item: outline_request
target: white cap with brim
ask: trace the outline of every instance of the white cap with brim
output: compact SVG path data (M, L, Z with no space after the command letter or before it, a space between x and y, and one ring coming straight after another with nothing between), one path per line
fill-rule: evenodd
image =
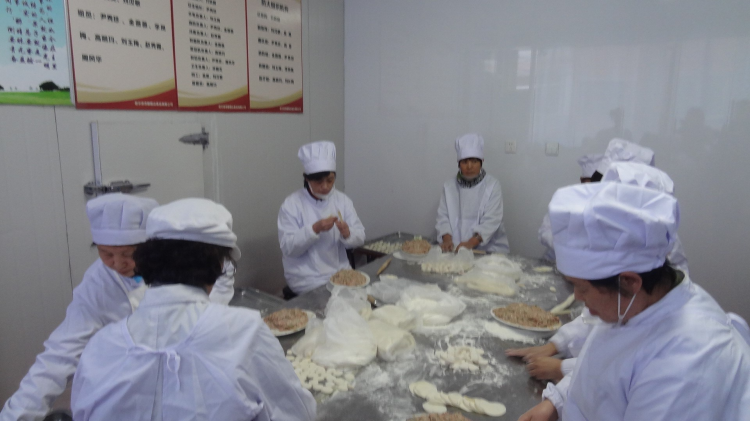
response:
M597 167L599 173L603 174L612 162L638 162L652 166L654 165L654 151L651 149L623 139L615 138L610 141L606 150L605 149L604 157Z
M674 182L666 173L654 167L640 163L634 162L613 162L603 174L602 182L611 181L626 184L639 186L656 190L670 194L674 194Z
M159 204L153 199L134 196L118 193L111 193L93 199L87 202L86 210L90 225L93 242L98 245L115 246L125 246L143 243L147 240L146 228L148 215Z
M558 270L564 275L587 280L603 279L628 271L643 273L663 265L675 239L679 222L679 207L676 199L671 195L646 188L609 182L572 185L559 189L554 195L549 205L549 213Z
M484 140L481 135L474 133L469 133L457 138L455 142L455 147L457 155L457 161L461 161L462 159L473 158L477 158L484 161L484 156L483 152L484 146Z
M580 157L577 161L580 166L582 171L580 176L583 178L591 178L594 172L596 171L599 164L604 157L604 154L588 154Z
M241 257L241 252L236 243L237 237L232 230L232 215L225 207L210 200L201 198L188 198L178 200L154 209L149 216L146 229L149 239L162 239L185 240L217 245L233 249L231 257L237 260Z
M305 174L313 174L323 172L336 172L336 148L334 142L323 140L304 145L298 149L298 157L303 165Z

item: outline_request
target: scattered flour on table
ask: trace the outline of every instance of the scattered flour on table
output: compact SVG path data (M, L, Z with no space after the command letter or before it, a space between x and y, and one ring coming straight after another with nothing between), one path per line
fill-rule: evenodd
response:
M537 286L545 284L552 284L556 282L556 277L548 274L540 274L536 275L528 274L524 273L518 281L519 285L524 286Z
M537 342L537 339L518 333L511 329L494 322L484 322L484 328L487 332L496 337L502 340L512 341L524 343L529 344L533 344Z
M347 414L338 412L346 407L349 412L353 409L361 411L363 415L369 412L382 414L382 420L406 420L423 411L420 406L408 391L408 384L429 375L430 364L423 354L419 355L414 359L403 361L372 363L362 369L358 374L355 381L355 389L347 393L339 394L328 401L327 405L319 407L318 418L337 419ZM359 402L356 408L352 408L345 400L354 400ZM340 407L337 402L338 399L342 399ZM368 419L365 415L361 419Z

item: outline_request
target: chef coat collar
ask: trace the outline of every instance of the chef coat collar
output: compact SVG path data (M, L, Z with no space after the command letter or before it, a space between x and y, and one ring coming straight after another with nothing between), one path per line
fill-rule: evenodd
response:
M324 208L332 198L332 196L325 200L322 200L315 197L312 194L307 188L302 188L302 194L309 203L319 208Z
M693 290L691 281L687 275L680 271L678 273L678 284L660 300L627 321L621 328L627 328L641 326L658 323L677 311L689 301L692 295ZM683 276L681 283L679 274Z
M170 304L200 302L209 302L209 297L205 290L201 288L191 286L183 284L171 284L173 285L152 286L147 289L143 299L140 303L139 308L156 307Z

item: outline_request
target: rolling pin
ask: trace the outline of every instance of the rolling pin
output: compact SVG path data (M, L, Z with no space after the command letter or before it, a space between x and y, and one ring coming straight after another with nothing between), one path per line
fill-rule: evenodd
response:
M386 260L377 271L375 276L379 276L382 272L384 272L387 267L388 267L392 260L392 257Z

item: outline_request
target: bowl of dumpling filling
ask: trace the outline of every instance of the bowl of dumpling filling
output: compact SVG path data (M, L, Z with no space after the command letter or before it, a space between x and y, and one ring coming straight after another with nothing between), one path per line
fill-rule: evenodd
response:
M402 245L401 251L405 254L412 257L422 257L428 254L432 246L429 242L423 239L415 239L411 240L405 241Z
M329 281L332 286L340 286L354 288L361 288L367 286L370 281L369 275L360 271L349 269L342 269L331 276Z

